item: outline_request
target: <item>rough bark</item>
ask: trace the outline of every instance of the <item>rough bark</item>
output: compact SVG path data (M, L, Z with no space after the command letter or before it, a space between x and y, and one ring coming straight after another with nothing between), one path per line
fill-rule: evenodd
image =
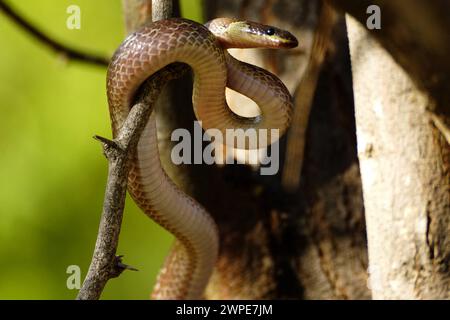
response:
M436 100L421 91L412 78L371 35L360 23L348 16L347 21L351 51L355 100L358 150L363 186L367 226L371 286L374 299L450 299L450 148L444 137L433 124L428 115ZM414 60L423 47L411 51L410 59ZM427 66L433 70L440 61L434 61ZM420 70L410 71L421 78ZM429 87L427 83L421 83L423 88ZM439 101L447 92L437 97ZM411 66L411 61L406 61L406 65ZM434 96L438 92L430 91Z
M332 53L327 57L320 76L306 136L306 148L300 187L290 194L282 190L280 176L262 177L243 166L209 167L204 169L207 174L198 182L204 184L196 193L196 197L211 211L219 226L221 237L221 252L218 264L207 292L208 298L240 298L255 299L288 298L325 299L329 298L348 299L370 298L370 292L366 284L367 257L361 186L356 150L351 79L344 22L341 18L333 34ZM242 50L240 58L263 67L277 74L293 93L297 87L309 61L320 7L316 1L296 1L220 0L216 1L205 1L207 19L219 16L231 16L254 20L283 27L293 32L300 39L300 48L294 51L253 51L249 53Z

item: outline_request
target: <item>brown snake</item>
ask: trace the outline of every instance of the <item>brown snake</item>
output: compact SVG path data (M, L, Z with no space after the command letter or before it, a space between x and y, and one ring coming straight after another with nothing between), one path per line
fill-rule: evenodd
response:
M190 65L194 72L193 104L196 117L201 121L203 129L216 128L223 132L227 129L279 129L280 137L288 128L292 106L292 99L287 89L278 78L265 70L236 60L225 49L234 47L243 48L291 48L297 46L297 39L286 31L252 22L221 18L210 21L206 26L184 19L169 19L152 23L129 35L114 54L107 76L107 93L114 137L118 132L128 115L136 91L147 78L172 62L182 62ZM177 239L159 275L152 296L157 299L196 299L201 298L218 256L219 240L216 224L205 209L176 186L162 169L158 151L155 116L153 112L139 141L136 153L132 161L128 182L128 189L133 199L146 214L174 235ZM261 110L261 115L255 118L243 118L233 113L226 103L225 94L226 86L244 95L257 103ZM260 143L258 147L265 147L264 143Z

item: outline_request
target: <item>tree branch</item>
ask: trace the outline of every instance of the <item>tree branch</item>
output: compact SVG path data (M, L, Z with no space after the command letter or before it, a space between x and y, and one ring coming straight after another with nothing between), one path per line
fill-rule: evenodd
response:
M129 162L136 149L137 144L143 130L149 119L151 113L163 87L171 80L183 76L188 69L184 64L176 63L168 66L158 72L145 81L138 93L136 102L132 108L123 126L114 140L110 140L98 136L94 137L103 144L104 153L109 161L108 177L101 220L94 253L88 273L81 289L77 297L78 300L86 300L99 299L106 284L109 280L118 276L126 269L136 270L122 263L121 256L117 257L116 254L121 226L127 188L127 179L129 171ZM129 0L124 2L124 9L129 15L133 11L129 8L147 8L142 0ZM166 18L168 13L167 6L155 6L153 12L157 17ZM141 25L132 22L128 18L127 28L128 32L134 31L128 28L137 28ZM140 16L139 22L144 23L148 20Z
M152 0L122 0L123 12L124 12L125 26L126 31L128 34L136 30L140 27L146 23L151 21L152 15Z
M285 189L293 193L299 186L304 157L306 137L306 133L308 126L309 118L320 72L331 42L331 34L337 20L337 13L327 2L323 2L318 24L314 33L314 39L310 59L304 75L296 89L294 96L294 102L295 104L291 126L288 132L285 161L282 174L282 184Z
M36 27L19 15L12 7L7 4L2 0L0 0L0 11L2 12L7 16L17 25L33 37L46 46L57 53L69 59L92 64L100 66L108 66L109 62L108 58L93 54L83 52L79 50L66 46L51 38L41 31Z
M173 7L173 1L171 0L152 0L152 9L153 7L152 16L152 20L155 21L166 19L172 17Z
M137 102L132 108L123 126L115 139L109 140L98 136L94 137L103 144L103 149L109 163L108 177L100 225L93 257L87 276L79 293L77 299L84 300L99 299L107 281L120 275L126 269L133 269L121 263L121 257L116 257L116 253L123 215L127 185L127 179L129 171L129 162L135 150L141 134L153 109L155 102L158 97L162 87L169 81L183 75L186 68L181 64L173 64L158 72L145 82L138 97Z

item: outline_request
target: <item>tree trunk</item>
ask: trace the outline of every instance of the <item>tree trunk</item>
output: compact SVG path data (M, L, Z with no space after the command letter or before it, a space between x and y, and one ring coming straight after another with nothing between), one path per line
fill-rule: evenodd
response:
M433 103L427 95L420 90L409 76L390 55L369 33L366 28L349 16L347 22L351 51L355 100L358 150L363 186L367 226L371 286L373 297L377 299L450 299L450 272L449 268L450 254L450 173L449 168L450 150L444 137L429 119L428 111Z
M430 98L429 110L431 119L450 144L450 61L448 57L450 50L450 24L448 18L450 10L450 2L446 0L423 1L419 0L398 0L394 1L378 0L327 0L337 7L349 13L364 25L368 19L367 8L371 5L378 5L381 11L381 29L376 29L370 32L392 56L397 63L403 68L416 86L429 94Z

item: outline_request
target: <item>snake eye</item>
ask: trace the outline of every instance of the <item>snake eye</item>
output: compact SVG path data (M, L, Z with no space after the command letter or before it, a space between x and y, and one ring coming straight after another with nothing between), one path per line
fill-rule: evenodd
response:
M275 29L273 28L270 28L266 29L266 34L270 36L274 35L275 33Z

